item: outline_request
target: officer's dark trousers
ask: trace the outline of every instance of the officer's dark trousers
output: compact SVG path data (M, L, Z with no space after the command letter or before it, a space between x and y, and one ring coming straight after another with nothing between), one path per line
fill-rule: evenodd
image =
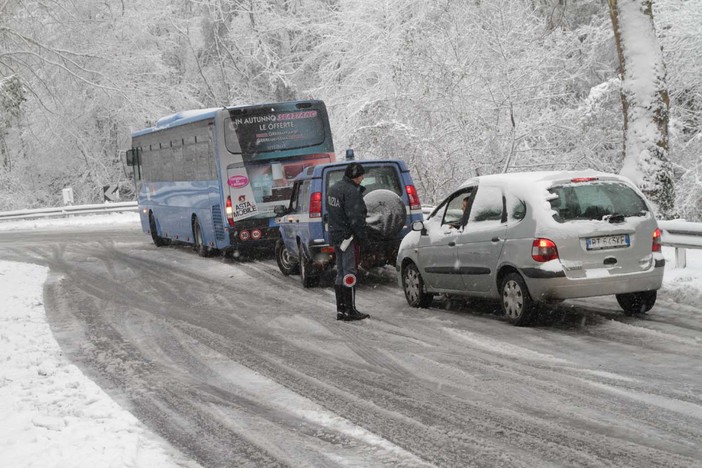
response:
M355 276L357 274L358 258L360 251L357 242L354 240L344 252L342 252L339 245L334 246L336 258L336 263L337 273L335 281L335 285L343 285L345 276L350 274Z

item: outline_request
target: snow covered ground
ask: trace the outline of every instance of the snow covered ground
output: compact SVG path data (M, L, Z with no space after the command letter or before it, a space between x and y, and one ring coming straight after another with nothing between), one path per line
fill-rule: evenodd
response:
M0 261L0 418L3 422L0 428L0 467L81 467L108 466L113 467L198 466L149 430L127 411L114 402L111 398L64 357L49 328L42 302L42 289L48 273L46 268L30 264ZM674 269L674 249L663 248L668 262L663 285L669 296L678 297L683 301L692 297L702 297L702 250L688 250L688 268ZM133 213L34 221L0 222L0 237L3 230L58 229L87 225L133 224L138 229L138 216Z
M154 434L127 411L114 402L109 396L64 357L48 325L42 301L43 285L47 277L47 268L35 265L2 261L0 265L0 418L0 466L5 467L194 467L198 465L183 456L162 439ZM68 219L0 223L0 230L31 229L35 226L60 228L68 226L125 223L138 223L137 214L121 214L77 217Z

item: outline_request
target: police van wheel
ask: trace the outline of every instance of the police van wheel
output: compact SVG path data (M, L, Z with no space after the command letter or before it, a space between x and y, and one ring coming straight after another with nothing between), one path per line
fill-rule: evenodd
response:
M152 239L154 243L157 247L166 246L171 243L170 239L164 238L159 235L154 214L151 211L149 214L149 226Z
M299 260L290 254L290 252L282 241L277 241L275 249L275 254L277 263L282 274L286 276L299 273Z
M307 257L304 252L302 248L299 248L299 267L302 285L306 288L314 287L319 284L320 278L316 273L313 268L312 263Z

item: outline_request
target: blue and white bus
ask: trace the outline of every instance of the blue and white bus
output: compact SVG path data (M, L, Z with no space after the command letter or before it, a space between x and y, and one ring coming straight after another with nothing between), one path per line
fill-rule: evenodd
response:
M287 203L291 193L291 180L307 167L335 161L335 156L326 107L322 101L310 100L247 106L225 107L181 112L160 119L154 127L132 132L132 147L126 153L127 164L133 167L137 187L139 211L144 232L150 235L157 246L169 245L173 240L192 244L200 255L206 256L215 251L234 252L258 246L273 248L280 234L275 219L274 206Z

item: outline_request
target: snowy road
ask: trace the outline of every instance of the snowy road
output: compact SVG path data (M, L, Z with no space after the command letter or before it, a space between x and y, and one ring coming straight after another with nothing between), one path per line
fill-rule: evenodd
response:
M331 288L302 289L298 277L283 277L273 260L239 262L220 258L202 259L185 247L157 248L133 226L81 230L10 232L0 235L0 259L47 265L51 270L45 290L45 307L56 338L70 359L136 417L203 466L637 466L702 466L702 299L698 290L662 290L657 305L646 318L624 318L612 298L566 303L528 329L507 326L490 303L438 305L429 310L409 309L390 269L374 272L361 283L357 306L373 315L370 321L347 323L336 322Z

